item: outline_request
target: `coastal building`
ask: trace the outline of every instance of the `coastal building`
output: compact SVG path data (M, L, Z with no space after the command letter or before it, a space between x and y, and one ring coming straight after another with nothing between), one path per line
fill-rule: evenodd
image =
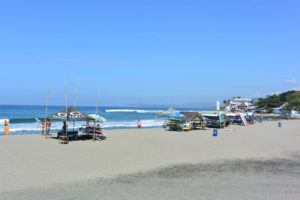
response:
M234 99L230 100L229 104L226 108L227 111L245 111L250 109L253 108L254 100L251 98L232 98Z
M252 105L253 105L254 102L252 98L235 98L231 100L230 103L232 105L236 105L243 104L249 107Z
M282 114L283 109L282 105L281 107L273 108L273 113L278 114Z

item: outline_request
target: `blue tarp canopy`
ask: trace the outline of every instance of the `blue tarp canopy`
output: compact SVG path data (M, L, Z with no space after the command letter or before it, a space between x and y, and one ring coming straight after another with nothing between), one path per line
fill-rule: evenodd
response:
M175 112L175 113L168 115L168 117L173 118L186 118L187 116L182 114L178 112Z

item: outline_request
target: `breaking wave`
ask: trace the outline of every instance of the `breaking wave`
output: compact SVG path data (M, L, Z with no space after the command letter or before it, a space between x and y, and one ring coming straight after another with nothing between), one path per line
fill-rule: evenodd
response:
M14 124L10 124L9 129L9 130L12 134L16 134L25 132L28 134L38 134L41 130L41 124L39 123L18 123ZM107 122L102 124L102 126L106 129L112 129L129 128L133 128L137 127L137 121L117 121L113 122ZM161 119L156 121L154 120L141 120L142 126L148 128L162 126L164 122L165 121ZM51 128L51 133L54 133L62 129L62 122L53 122ZM81 127L84 123L85 122L75 122L74 125L74 129L77 129ZM73 122L68 122L69 130L73 130ZM4 130L3 126L0 126L0 135L3 135Z
M162 112L162 110L148 110L132 109L108 109L104 111L107 112L129 112L144 113L155 113Z

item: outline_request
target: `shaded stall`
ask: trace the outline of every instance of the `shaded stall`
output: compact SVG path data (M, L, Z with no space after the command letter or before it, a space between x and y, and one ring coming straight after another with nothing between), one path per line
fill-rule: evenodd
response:
M78 129L83 133L87 135L85 136L93 136L93 139L103 140L107 138L106 137L103 132L104 128L99 124L102 123L107 122L107 120L103 117L99 115L93 114L91 114L88 116L92 118L92 120L87 121L87 123ZM89 124L90 122L94 124L95 125L91 125Z
M155 115L155 122L154 127L156 127L157 116L158 117L165 117L169 116L169 115L174 113L177 112L179 111L177 111L173 108L168 108L168 109L158 113Z
M187 117L182 119L186 121L184 122L190 123L191 125L191 129L202 128L203 128L203 119L201 115L197 112L179 112L182 114L186 116Z
M58 121L83 121L96 120L85 113L79 110L75 107L74 106L70 106L66 108L68 109L64 109L60 111L49 116L48 117L49 120ZM70 137L78 138L78 131L74 131L74 123L73 126L73 131L68 131L68 127L67 126L65 131L63 130L57 133L59 134L57 136L60 140L61 138L67 140L66 142L68 142Z
M176 112L167 116L170 118L166 120L165 125L166 130L170 131L174 131L185 130L186 126L185 128L185 121L180 118L183 118L188 117L178 112Z
M186 118L187 116L178 112L176 112L167 116L170 118Z

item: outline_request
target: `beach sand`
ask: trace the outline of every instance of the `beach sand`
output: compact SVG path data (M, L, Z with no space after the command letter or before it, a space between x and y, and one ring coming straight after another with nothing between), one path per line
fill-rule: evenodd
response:
M212 137L212 129L187 132L168 132L161 129L134 129L105 131L108 137L106 141L72 141L67 145L59 144L55 138L46 139L38 135L32 135L0 137L0 178L0 199L122 199L284 199L300 199L300 193L300 123L297 119L288 121L282 121L283 127L277 127L277 122L258 123L252 126L233 126L219 131L218 137Z

